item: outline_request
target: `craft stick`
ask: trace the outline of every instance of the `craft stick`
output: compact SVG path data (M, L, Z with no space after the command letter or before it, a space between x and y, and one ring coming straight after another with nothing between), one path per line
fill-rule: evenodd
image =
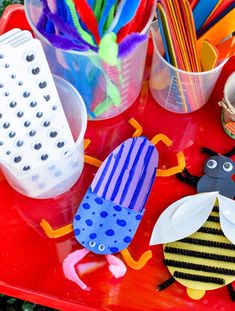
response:
M217 45L225 38L231 34L235 31L235 22L234 24L235 16L235 7L234 9L221 19L212 27L205 33L201 36L197 43L198 49L200 51L201 51L202 45L205 39L209 40L211 42L215 45Z
M221 2L215 9L209 17L205 23L204 27L210 23L214 20L231 5L234 3L234 0L222 0Z
M234 36L224 41L218 45L217 44L217 48L219 55L219 59L222 60L224 59L232 56L235 55L235 38Z
M207 1L203 0L199 0L196 6L193 11L194 20L195 24L196 31L198 31L203 25L214 9L217 4L218 4L219 0L213 0Z
M201 58L200 58L203 71L207 71L212 69L216 66L218 59L219 52L218 51L214 45L210 42L206 40L203 42L201 54Z

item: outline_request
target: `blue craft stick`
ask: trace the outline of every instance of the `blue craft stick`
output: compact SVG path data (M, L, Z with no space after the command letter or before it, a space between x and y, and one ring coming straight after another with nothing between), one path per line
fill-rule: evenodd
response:
M165 51L165 57L168 63L171 63L170 56L168 49L168 48L164 32L161 20L160 15L158 10L156 10L158 22L159 27L162 39L163 44Z
M99 34L102 38L103 32L103 28L104 26L110 11L113 6L117 1L118 0L106 0L105 3L105 7L104 7L102 16L100 18L99 24L98 26Z
M108 32L113 32L117 34L122 27L124 26L133 19L139 6L141 0L134 0L130 1L126 0L122 0L124 1L121 1L118 7L117 13L113 21L113 22L108 30Z
M209 23L206 27L202 27L198 33L197 31L197 36L199 37L209 30L212 27L220 20L226 15L233 9L235 8L235 3L233 3L225 9L220 15Z
M199 31L216 6L218 4L219 0L199 0L196 6L193 11L193 15L195 24L196 31Z

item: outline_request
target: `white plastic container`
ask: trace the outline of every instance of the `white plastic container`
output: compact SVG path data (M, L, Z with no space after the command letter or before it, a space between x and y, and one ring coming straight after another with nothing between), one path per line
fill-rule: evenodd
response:
M153 38L154 48L150 80L150 89L153 96L157 103L164 108L170 111L178 113L187 113L195 111L204 106L211 94L222 69L227 60L222 61L216 68L209 71L201 72L188 72L176 68L167 62L163 57L165 52L159 27L157 21L152 24L151 29L152 36Z
M121 60L119 66L111 66L103 62L96 52L80 52L72 50L67 51L55 48L41 34L35 26L39 19L42 10L40 0L25 0L25 10L28 21L35 35L42 43L51 71L55 74L69 81L79 92L83 98L88 112L88 118L92 120L100 120L113 117L124 111L132 105L140 93L145 65L148 40L143 41L131 54ZM154 4L150 18L142 33L148 33L150 25L153 19L155 8Z
M55 161L50 161L44 166L27 172L27 174L12 166L6 165L0 166L5 177L13 188L20 193L26 196L40 199L53 198L69 190L76 182L80 176L84 165L84 136L87 124L87 115L85 105L80 95L72 85L60 77L54 76L55 82L63 108L71 130L75 143L72 149L66 151L62 157Z

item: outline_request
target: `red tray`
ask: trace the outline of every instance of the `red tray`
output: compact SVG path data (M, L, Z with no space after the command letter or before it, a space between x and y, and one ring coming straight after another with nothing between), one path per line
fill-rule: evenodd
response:
M229 310L234 307L225 288L213 291L208 291L200 301L194 301L187 297L184 287L176 283L166 290L161 292L156 291L156 286L168 278L169 273L162 263L162 246L151 247L154 256L142 270L136 271L128 268L126 275L121 280L115 280L110 273L106 264L96 271L82 276L83 280L92 288L90 292L84 292L73 283L65 278L62 269L62 262L69 253L80 248L73 235L54 240L47 238L40 228L39 223L42 218L47 219L53 227L58 227L72 222L73 216L95 173L96 168L86 164L82 176L74 187L66 194L52 200L35 200L24 197L12 190L1 174L0 177L0 245L1 249L0 258L0 292L12 296L42 304L62 310L128 310L132 311L147 310L164 310L168 309L185 310L193 308L195 310ZM234 141L225 134L221 125L221 111L217 103L223 97L223 86L229 74L235 70L235 57L227 63L208 103L199 111L186 115L178 115L162 109L153 99L145 86L141 94L133 106L123 114L110 120L99 122L89 122L86 137L91 139L91 144L85 152L102 160L120 143L132 135L133 129L127 121L134 116L143 127L143 134L150 139L157 133L163 133L173 140L173 146L168 148L161 143L157 146L160 156L159 168L166 168L176 164L176 153L182 149L185 155L187 167L192 174L200 176L202 172L203 163L206 157L200 153L200 147L205 146L222 153L231 149L234 145ZM194 189L180 182L174 177L157 177L146 206L146 213L137 233L129 249L134 258L138 259L144 251L149 249L149 239L155 222L163 210L170 204L183 196L195 193ZM105 261L102 256L89 254L84 262ZM19 27L23 24L17 19Z

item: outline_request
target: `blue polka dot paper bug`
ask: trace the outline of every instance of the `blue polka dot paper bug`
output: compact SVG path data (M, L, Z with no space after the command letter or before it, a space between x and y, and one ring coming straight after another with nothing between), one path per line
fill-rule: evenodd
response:
M83 248L75 251L67 256L63 263L63 269L66 277L77 284L84 290L88 289L87 285L78 277L75 266L90 252L100 255L105 255L109 264L109 269L115 278L121 278L126 272L126 266L119 258L113 255L120 252L128 264L127 256L131 257L127 249L133 239L144 214L146 202L156 176L158 161L158 153L155 147L158 141L162 140L168 146L172 143L167 137L162 134L157 135L150 141L141 135L142 129L136 120L132 119L129 121L136 129L132 138L126 140L111 153L100 166L75 215L72 225L68 225L62 229L53 230L45 220L42 220L41 225L49 237L59 237L69 232L73 231L76 239ZM158 175L170 175L182 171L184 164L184 158L181 152L177 156L179 164L175 167L168 170L159 170ZM151 250L141 256L139 262L144 261L140 266L144 266L146 262L151 256ZM135 262L132 258L132 268L135 268Z

